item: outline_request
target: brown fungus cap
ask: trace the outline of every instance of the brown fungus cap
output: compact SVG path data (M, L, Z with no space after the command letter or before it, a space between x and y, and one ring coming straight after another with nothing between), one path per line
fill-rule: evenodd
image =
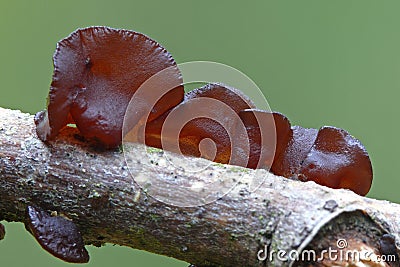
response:
M52 217L46 212L36 207L28 206L27 208L26 221L25 225L27 229L35 238L44 249L56 257L68 262L75 263L87 263L89 260L89 256L87 250L85 249L82 237L77 227L73 222L61 217Z
M346 188L351 190L360 195L366 195L371 187L372 181L372 166L367 152L363 145L346 131L342 129L331 127L322 127L319 131L314 144L302 164L298 178L303 181L314 181L319 184L334 188Z
M283 176L288 178L292 178L296 177L300 169L301 164L307 155L315 141L318 131L317 129L308 128L304 128L299 126L292 126L290 134L290 139L286 146L280 154L276 157L271 169L274 174Z
M250 154L248 163L246 167L255 169L260 168L270 169L275 157L278 157L285 149L291 137L291 128L289 120L283 115L279 113L253 109L248 109L240 111L239 115L246 129L247 136L250 146ZM239 136L236 138L244 138Z
M47 111L39 112L35 118L38 136L44 141L54 139L61 129L69 123L75 123L83 136L88 139L94 139L101 145L108 148L112 148L121 145L123 121L126 109L133 95L146 80L163 70L170 68L174 69L173 74L169 73L169 79L175 80L175 84L182 84L181 75L172 56L155 41L144 35L133 31L114 29L106 27L91 27L78 30L59 42L53 58L54 66L54 72L49 95ZM183 86L177 86L164 95L152 108L148 120L152 120L175 106L183 100L184 93Z
M231 161L231 141L233 145L235 140L231 140L236 121L239 120L238 114L241 110L255 107L254 103L240 91L236 89L220 83L212 83L186 93L184 101L168 113L149 123L146 128L146 143L147 145L185 154L190 156L203 157L221 163L226 163L235 164ZM205 140L206 142L200 143Z

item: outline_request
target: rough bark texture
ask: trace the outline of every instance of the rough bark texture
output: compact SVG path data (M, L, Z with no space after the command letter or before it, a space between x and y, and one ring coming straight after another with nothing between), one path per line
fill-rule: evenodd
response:
M77 130L73 128L65 129L56 141L46 144L37 139L32 115L0 108L0 220L23 222L27 205L33 204L51 212L66 216L78 225L86 244L100 245L104 243L113 243L166 255L202 266L306 266L310 264L324 266L386 266L384 262L378 263L365 260L352 264L325 258L318 262L296 262L279 258L275 253L271 260L261 261L256 257L260 250L294 252L300 253L305 250L321 251L330 246L337 249L337 239L346 239L347 247L342 249L369 250L377 256L389 250L380 246L382 235L390 233L398 243L400 231L400 205L388 202L361 197L347 190L335 190L320 186L312 182L302 183L273 175L264 170L254 171L237 167L212 163L203 172L187 173L183 170L178 173L172 172L162 164L165 160L162 151L144 149L143 145L135 145L137 153L129 160L129 170L122 151L98 151L80 139ZM223 192L226 181L239 181L230 192L212 203L197 207L184 208L165 204L149 196L134 182L134 178L156 177L165 182L165 195L174 195L169 191L169 185L183 184L188 181L196 180L196 184L206 184L210 176L225 177L219 186ZM266 177L265 182L255 191L249 189L250 177ZM192 159L190 164L205 163L204 159ZM151 153L151 164L144 160ZM391 251L398 255L398 248L394 246ZM174 160L181 160L176 154Z

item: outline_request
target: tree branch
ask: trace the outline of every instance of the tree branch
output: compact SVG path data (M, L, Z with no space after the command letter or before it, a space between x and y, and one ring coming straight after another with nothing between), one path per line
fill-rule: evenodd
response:
M65 129L57 140L46 145L37 138L32 115L0 108L0 220L24 222L26 206L31 205L38 206L49 212L56 211L72 220L79 228L86 244L100 245L104 243L112 243L144 250L173 257L201 266L288 266L292 264L306 267L308 263L282 259L272 252L300 253L310 249L320 252L329 247L338 249L336 242L340 239L346 239L347 247L342 249L370 250L375 255L386 255L387 251L400 252L395 245L382 245L388 236L398 242L400 231L400 205L388 202L361 197L347 190L335 190L320 186L312 182L302 183L273 175L263 170L254 171L237 167L212 163L206 170L194 173L188 172L172 173L159 162L165 161L162 151L151 154L153 164L145 164L146 150L142 145L135 145L139 152L130 161L128 170L122 151L98 151L80 139L76 128ZM241 181L226 195L211 203L199 207L185 208L164 204L145 193L132 179L144 176L148 178L157 177L165 182L165 192L159 192L167 196L175 193L168 191L171 185L184 184L190 181L206 185L211 175L225 178L219 186L224 190L224 181ZM249 189L250 177L266 177L266 181L255 191ZM323 260L313 265L327 266L341 265L325 255ZM364 266L383 266L387 263L373 263L364 258ZM263 256L267 250L272 257L260 262L256 255ZM207 161L193 157L190 164L196 165ZM174 155L173 160L181 160L179 155Z

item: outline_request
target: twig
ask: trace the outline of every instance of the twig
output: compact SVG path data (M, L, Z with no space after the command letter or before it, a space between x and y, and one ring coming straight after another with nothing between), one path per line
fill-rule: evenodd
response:
M46 144L37 139L32 115L0 108L0 220L25 222L25 210L28 205L38 206L49 212L56 212L71 219L79 228L86 244L101 245L105 243L112 243L144 250L173 257L200 266L288 266L292 264L307 266L304 262L298 263L278 257L278 251L293 256L307 250L314 250L317 254L329 247L339 250L370 250L376 257L390 251L399 252L396 246L383 247L382 236L386 234L398 241L400 232L400 205L359 196L347 190L335 190L320 186L312 182L302 183L273 175L264 170L254 171L233 166L210 163L205 170L198 172L172 172L161 163L166 161L162 151L149 150L152 164L146 163L147 154L144 145L134 145L135 153L129 160L129 169L121 151L98 151L80 139L76 128L65 129L56 141ZM221 178L220 189L222 193L232 181L238 181L235 187L224 196L211 203L197 207L185 208L169 205L155 199L147 194L134 182L134 178L139 180L156 178L164 183L158 190L159 196L170 196L178 203L188 203L185 195L171 192L171 188L195 181L196 186L188 189L193 191L193 195L200 190L206 190L211 176ZM323 266L344 265L343 260L330 259L325 254L324 261L314 264ZM251 177L266 177L264 183L256 190L250 190ZM208 162L203 159L192 158L190 162L191 167ZM368 260L364 259L364 266L385 266ZM347 248L342 248L336 242L343 238L347 243ZM182 160L180 155L170 155L173 160ZM266 261L257 259L266 256ZM151 190L152 183L145 190Z

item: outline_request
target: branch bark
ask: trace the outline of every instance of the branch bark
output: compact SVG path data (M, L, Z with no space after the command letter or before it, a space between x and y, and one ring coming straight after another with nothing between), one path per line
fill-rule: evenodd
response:
M160 163L165 161L163 152L158 151L151 154L151 165L142 160L147 157L146 150L141 144L134 145L138 152L129 160L129 169L121 151L98 151L82 140L74 127L64 130L57 140L48 144L42 143L36 136L33 116L16 111L0 108L0 220L24 222L26 205L36 205L50 212L61 214L73 220L79 228L86 244L100 245L110 243L141 249L187 261L199 266L306 266L310 264L322 266L345 266L343 259L334 260L326 255L319 262L307 261L297 262L282 255L294 257L307 250L314 250L317 256L322 255L323 250L331 247L338 250L367 250L377 256L388 254L388 250L398 255L397 245L383 243L388 236L398 243L400 231L400 205L384 201L361 197L347 190L333 190L311 182L303 183L276 176L264 170L254 171L233 166L210 163L206 170L194 173L183 171L174 174ZM225 178L219 185L222 191L226 189L225 181L239 181L229 193L211 203L197 207L178 207L158 201L142 190L133 180L139 177L156 178L166 183L162 195L174 195L169 190L170 186L195 181L197 185L207 185L211 175ZM362 265L350 265L346 266L398 266L398 263L373 262L363 258ZM250 177L266 177L265 182L256 190L249 189ZM203 159L194 158L189 162L194 166L207 161ZM345 239L348 244L345 248L338 247L337 239ZM181 161L181 156L172 154L173 160ZM263 261L257 258L267 255L267 259Z

